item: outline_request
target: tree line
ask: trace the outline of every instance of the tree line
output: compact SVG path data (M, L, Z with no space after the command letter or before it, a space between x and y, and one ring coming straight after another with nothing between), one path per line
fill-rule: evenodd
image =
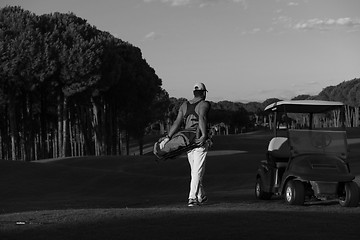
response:
M345 114L346 122L347 127L359 127L360 123L360 116L359 112L360 104L360 78L355 78L351 80L345 81L335 86L329 86L323 89L318 95L314 97L309 97L312 98L322 100L327 100L340 101L346 104Z
M38 16L19 7L4 7L0 11L0 159L29 160L70 156L116 154L121 154L122 149L129 149L129 137L141 140L149 123L161 118L169 100L167 92L161 88L162 81L143 58L140 49L92 26L82 19L71 13L67 14L55 13Z
M300 95L292 99L295 100L306 100L308 99L330 101L337 101L341 102L345 104L345 123L347 127L360 127L360 117L359 113L360 105L360 78L355 78L351 80L344 81L339 84L335 86L329 86L323 89L319 94L314 96L308 95Z
M242 130L247 131L255 129L265 123L268 123L268 116L264 112L264 108L270 104L282 100L278 98L269 98L262 102L252 102L246 103L226 101L221 101L216 103L211 102L212 109L210 112L209 121L212 126L216 125L221 128L225 128L224 134L242 132ZM343 102L345 105L345 123L347 127L359 127L360 123L360 118L359 114L360 106L360 78L356 78L351 80L345 81L335 86L329 86L325 88L317 95L305 95L307 94L298 95L290 100L314 100L337 101ZM177 111L182 102L187 99L182 99L170 98L171 103L169 108L170 118L173 121L176 117ZM335 114L331 119L326 119L325 125L330 125L330 122L337 123L339 116ZM299 124L306 124L306 119L304 119L305 122ZM325 124L323 120L321 124Z

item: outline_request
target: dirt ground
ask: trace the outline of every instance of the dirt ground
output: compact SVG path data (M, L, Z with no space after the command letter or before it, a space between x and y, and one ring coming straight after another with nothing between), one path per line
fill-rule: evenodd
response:
M249 134L225 136L214 136L215 144L209 155L204 179L209 201L205 206L190 208L186 206L189 183L189 168L185 156L157 164L153 155L130 157L97 157L77 158L27 163L19 162L0 161L0 240L13 239L286 239L359 239L360 230L357 226L360 221L360 208L343 208L335 201L307 203L303 206L288 206L280 196L267 201L259 201L254 198L255 175L259 162L264 159L268 141L272 137L267 131ZM356 176L356 181L360 183L360 136L357 131L349 133L351 169Z

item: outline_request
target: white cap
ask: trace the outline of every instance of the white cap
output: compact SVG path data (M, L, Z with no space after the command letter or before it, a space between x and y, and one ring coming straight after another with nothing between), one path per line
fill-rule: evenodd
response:
M207 90L204 84L202 83L196 83L194 86L193 90L195 91L196 90L203 91L207 91Z

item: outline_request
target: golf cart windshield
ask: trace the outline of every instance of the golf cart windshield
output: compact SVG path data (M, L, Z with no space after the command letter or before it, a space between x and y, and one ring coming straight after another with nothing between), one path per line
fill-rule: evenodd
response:
M282 130L293 129L300 129L331 128L337 128L341 127L344 131L345 126L344 123L344 104L340 102L312 100L294 100L284 101L286 100L273 103L267 106L264 111L269 114L269 123L270 129L274 129L274 136L281 136L285 137L287 132Z
M291 150L292 157L302 154L312 154L317 153L333 155L343 158L345 160L347 157L348 152L347 148L346 131L333 131L311 130L299 130L289 129L288 133L289 135L289 142Z

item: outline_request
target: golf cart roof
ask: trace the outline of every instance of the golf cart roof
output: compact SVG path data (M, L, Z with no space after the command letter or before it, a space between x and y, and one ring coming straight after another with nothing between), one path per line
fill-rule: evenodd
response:
M340 108L345 105L341 102L330 101L308 100L286 100L282 101L279 101L269 105L265 108L266 113L267 112L276 112L297 113L321 113Z

